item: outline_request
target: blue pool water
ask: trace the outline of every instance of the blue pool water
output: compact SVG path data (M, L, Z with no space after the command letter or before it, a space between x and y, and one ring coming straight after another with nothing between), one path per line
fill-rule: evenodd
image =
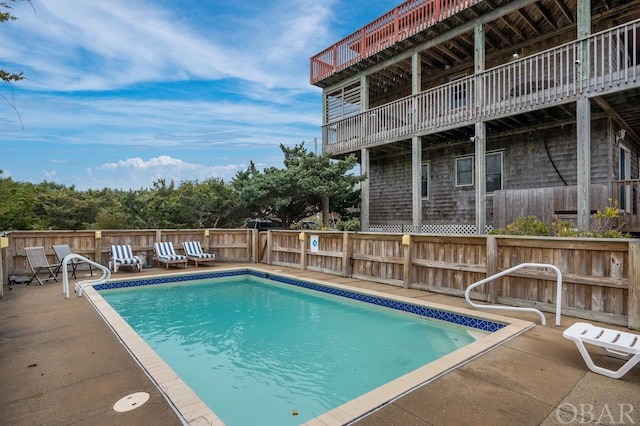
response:
M227 425L293 425L302 423L472 342L476 339L463 327L398 311L255 277L242 276L100 291L103 297Z

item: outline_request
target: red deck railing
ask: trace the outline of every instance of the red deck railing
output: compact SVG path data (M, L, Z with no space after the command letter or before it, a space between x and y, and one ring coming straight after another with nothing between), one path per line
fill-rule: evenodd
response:
M439 22L480 1L481 0L408 0L352 34L312 57L310 63L310 82L314 84L329 76L382 50L397 42L405 39Z

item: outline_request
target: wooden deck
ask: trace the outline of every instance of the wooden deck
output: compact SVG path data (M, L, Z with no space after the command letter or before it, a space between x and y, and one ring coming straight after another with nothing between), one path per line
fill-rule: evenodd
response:
M408 0L330 47L315 55L311 59L310 74L311 83L315 84L328 76L348 67L381 51L393 44L406 39L413 35L450 17L458 12L479 2L481 0Z
M594 98L640 88L640 46L637 36L640 32L640 19L552 49L426 90L327 124L323 126L323 152L333 155L345 154L367 148L472 125L478 121L487 121L572 103L581 98Z

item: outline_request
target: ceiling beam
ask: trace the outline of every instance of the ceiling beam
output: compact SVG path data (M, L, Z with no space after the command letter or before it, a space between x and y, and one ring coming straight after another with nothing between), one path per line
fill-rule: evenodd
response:
M557 22L554 19L552 15L546 7L539 1L537 1L534 5L540 12L543 17L547 22L554 30L558 28Z
M524 34L517 25L516 25L510 20L508 16L506 16L501 17L501 18L504 23L522 40L520 41L525 41L527 40L525 35Z
M565 17L566 18L568 23L571 23L575 22L574 18L571 11L566 5L564 1L560 0L554 0L556 5Z
M592 98L607 114L611 116L614 121L622 128L626 130L627 134L632 137L636 141L640 141L638 134L634 131L633 127L629 125L609 103L603 98L598 96Z
M535 32L537 36L541 36L541 32L540 30L527 13L523 9L519 9L517 12L529 27Z

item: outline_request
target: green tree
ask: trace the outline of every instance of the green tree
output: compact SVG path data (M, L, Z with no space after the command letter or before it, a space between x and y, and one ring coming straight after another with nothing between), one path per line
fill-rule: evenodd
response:
M87 191L95 201L97 211L94 222L91 226L92 229L135 229L135 223L131 223L131 217L123 207L123 199L127 193L116 189L104 188L101 190L91 190Z
M210 228L234 226L238 223L236 214L239 204L237 196L231 186L220 179L212 178L201 182L183 181L178 189L177 200L178 205L181 206L179 219L181 226L189 228Z
M39 201L36 206L35 213L40 217L46 228L51 229L63 230L68 229L75 230L92 229L98 209L98 204L95 198L91 196L91 192L85 191L77 191L74 186L69 187L59 184L48 182L42 182L36 186Z
M35 207L39 204L38 195L35 186L29 183L16 182L9 178L2 178L3 171L0 169L0 200L3 200L0 204L0 230L20 230L43 229L44 224L40 218L35 214Z
M130 191L123 196L121 205L129 217L132 228L163 229L181 227L179 222L180 207L177 203L177 192L173 180L168 185L163 178L153 182L153 188Z
M262 173L257 170L253 161L246 171L237 173L232 183L238 194L247 217L278 218L286 229L290 224L321 211L323 197L339 200L349 199L356 190L355 186L366 177L349 174L356 165L356 157L352 155L342 160L335 161L330 159L328 155L318 155L308 152L302 143L291 148L280 145L285 157L284 161L285 169L280 169L273 167L265 169Z

